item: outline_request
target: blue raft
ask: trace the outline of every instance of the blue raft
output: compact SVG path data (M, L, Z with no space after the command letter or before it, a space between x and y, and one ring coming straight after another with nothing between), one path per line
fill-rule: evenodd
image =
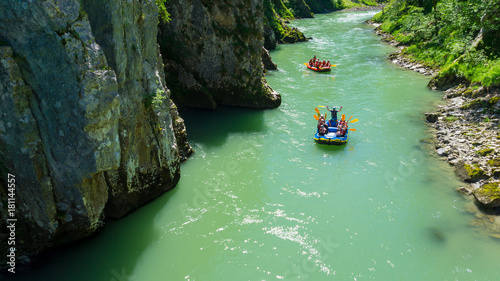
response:
M318 144L337 145L342 145L346 143L348 139L348 134L349 130L347 130L346 134L343 136L337 136L336 133L339 129L336 127L328 127L328 133L325 135L321 135L317 132L314 137L314 139Z

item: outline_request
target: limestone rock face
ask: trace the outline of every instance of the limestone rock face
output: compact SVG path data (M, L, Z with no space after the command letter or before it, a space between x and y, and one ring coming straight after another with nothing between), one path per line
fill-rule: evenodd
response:
M267 50L263 47L262 57L262 61L266 70L277 70L277 66L272 60L269 51Z
M166 68L168 86L172 89L174 100L185 106L205 108L214 108L218 105L236 106L256 108L273 108L279 106L282 98L268 86L263 76L262 53L263 37L262 39L263 9L262 1L256 0L230 0L221 2L200 0L170 0L167 8L171 16L171 21L160 26L159 40Z
M179 177L179 153L172 123L170 99L163 78L163 66L156 41L158 17L154 0L138 1L61 0L31 1L6 0L0 2L0 41L5 45L0 47L0 202L6 202L8 173L15 175L17 182L16 205L18 256L35 254L47 248L87 236L99 229L105 216L120 217L158 196L175 185ZM5 230L7 208L0 203L1 227ZM1 248L8 244L4 241L0 241ZM152 98L156 103L148 103Z

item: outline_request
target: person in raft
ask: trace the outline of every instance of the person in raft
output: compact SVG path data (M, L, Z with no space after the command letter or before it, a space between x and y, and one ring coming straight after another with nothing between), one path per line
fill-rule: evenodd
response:
M334 107L330 110L328 106L327 107L327 111L328 109L331 113L331 119L329 121L330 124L328 125L331 127L337 127L338 123L337 118L337 112L339 112L341 111L342 107L342 105L338 111L336 109L336 107Z
M338 135L336 136L339 136L344 137L347 131L348 126L346 121L344 120L345 121L340 121L338 125L338 130L336 134Z
M318 131L319 135L325 135L327 133L328 129L328 127L326 123L325 122L325 118L322 116L321 115L318 121Z
M316 67L316 64L318 60L317 59L315 54L314 56L309 62L309 66L312 67Z

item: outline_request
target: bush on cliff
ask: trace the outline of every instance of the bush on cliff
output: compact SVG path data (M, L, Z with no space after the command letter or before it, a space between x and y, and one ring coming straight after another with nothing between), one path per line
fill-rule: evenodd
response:
M294 15L290 11L283 3L281 0L265 0L264 3L264 15L266 24L269 25L274 32L276 39L277 43L291 43L303 41L306 41L305 35L296 28L292 28L285 24L284 19L293 19Z
M166 2L169 0L155 0L155 2L158 8L159 12L159 20L161 20L165 23L170 21L170 15L167 10L166 6Z

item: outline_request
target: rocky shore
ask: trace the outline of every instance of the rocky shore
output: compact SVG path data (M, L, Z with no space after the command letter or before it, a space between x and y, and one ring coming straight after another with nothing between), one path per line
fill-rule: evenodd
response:
M500 136L499 132L500 102L500 88L486 88L479 85L470 85L457 79L451 83L447 80L445 85L433 78L428 87L437 90L444 90L444 98L447 102L439 107L435 112L425 114L425 118L429 125L436 129L435 149L437 154L454 167L455 172L464 185L456 190L471 200L465 208L476 217L469 224L478 227L492 237L500 239ZM367 23L375 26L375 32L388 44L398 47L399 51L390 55L389 59L394 63L407 69L416 71L424 75L431 75L435 77L439 70L427 67L420 63L412 60L402 54L403 47L390 35L385 33L379 28L380 24L367 21Z

